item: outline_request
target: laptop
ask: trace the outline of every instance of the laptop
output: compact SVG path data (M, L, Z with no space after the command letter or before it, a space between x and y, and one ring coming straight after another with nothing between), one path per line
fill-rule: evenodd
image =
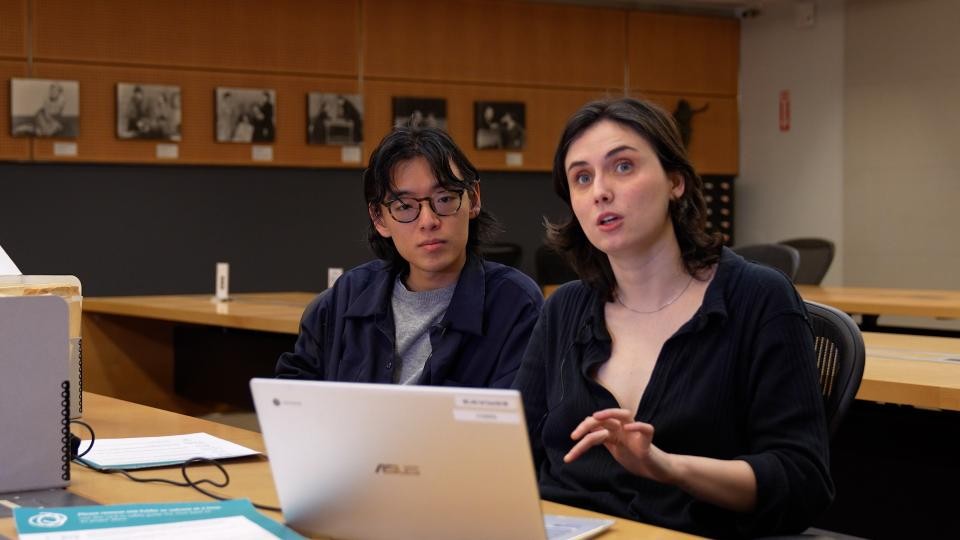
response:
M519 393L514 390L499 390L265 379L252 379L253 398L286 524L305 534L344 539L433 539L567 540L589 538L609 528L614 520L563 516L543 516Z

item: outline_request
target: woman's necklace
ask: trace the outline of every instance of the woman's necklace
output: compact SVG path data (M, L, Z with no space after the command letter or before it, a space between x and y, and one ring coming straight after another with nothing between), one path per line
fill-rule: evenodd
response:
M671 305L681 298L688 289L692 283L694 276L692 275L682 290L675 296L659 307L650 311L642 311L631 308L622 302L619 294L615 294L615 298L618 303L627 310L637 314L651 314L659 312Z

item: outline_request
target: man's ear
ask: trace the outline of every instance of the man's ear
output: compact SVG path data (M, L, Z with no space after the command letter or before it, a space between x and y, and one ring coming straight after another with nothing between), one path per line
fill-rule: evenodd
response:
M469 216L471 219L477 217L480 212L481 208L480 185L478 181L467 193L470 201L470 207Z
M374 205L372 204L368 206L368 213L375 228L380 235L385 238L389 238L391 235L390 231L384 224L385 214L381 205Z

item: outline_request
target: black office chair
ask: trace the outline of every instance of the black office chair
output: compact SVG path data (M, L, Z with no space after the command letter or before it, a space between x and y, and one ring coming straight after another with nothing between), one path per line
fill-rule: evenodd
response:
M819 285L832 264L835 252L835 246L832 241L820 238L796 238L778 242L781 244L790 246L798 250L800 255L800 264L794 282L800 284Z
M813 302L805 301L806 307L809 314L815 340L816 361L828 425L829 435L833 436L856 395L861 383L865 362L865 348L862 334L854 321L845 313L833 307Z
M829 437L833 437L849 407L854 400L862 379L865 361L865 347L859 328L847 314L833 307L813 302L805 301L815 339L816 365L819 375L819 382L824 403ZM763 537L763 540L863 540L856 537L837 533L819 528L811 527L802 533L794 535L780 535Z
M792 280L794 279L800 264L800 255L797 249L783 244L754 244L742 246L732 248L734 252L749 260L780 270Z
M502 264L508 266L519 268L522 258L522 247L514 243L490 243L481 245L480 251L484 259Z
M579 279L579 277L573 268L564 260L562 256L551 248L545 245L540 245L537 249L535 255L535 271L537 283L542 287L549 285L558 285L570 281Z

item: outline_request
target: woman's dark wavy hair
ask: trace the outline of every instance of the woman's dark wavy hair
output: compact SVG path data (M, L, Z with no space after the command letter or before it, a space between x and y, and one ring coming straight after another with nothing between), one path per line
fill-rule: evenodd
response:
M560 140L554 159L553 178L555 191L571 210L571 216L566 222L554 224L546 221L548 245L560 253L573 267L584 282L604 294L607 301L613 301L616 283L607 255L591 244L572 211L569 186L565 168L565 160L571 144L589 128L603 120L610 120L637 133L650 144L666 174L679 174L683 179L685 190L678 199L670 201L668 210L679 245L684 266L691 275L711 266L719 260L722 245L719 235L706 233L706 210L702 181L693 168L686 155L677 126L670 115L654 104L631 97L591 102L585 105L569 119Z
M367 168L363 171L364 194L366 202L372 213L385 219L392 219L382 204L389 197L394 197L392 180L396 167L401 163L417 157L424 157L441 186L454 190L467 190L465 196L473 196L479 184L479 175L477 170L445 131L435 128L396 127L382 140L371 156ZM499 226L495 218L481 207L479 214L470 220L466 250L480 257L480 245L499 231ZM408 263L397 250L392 239L380 236L371 220L368 227L368 243L377 257L391 262L395 267L406 270ZM461 177L454 173L455 167Z

